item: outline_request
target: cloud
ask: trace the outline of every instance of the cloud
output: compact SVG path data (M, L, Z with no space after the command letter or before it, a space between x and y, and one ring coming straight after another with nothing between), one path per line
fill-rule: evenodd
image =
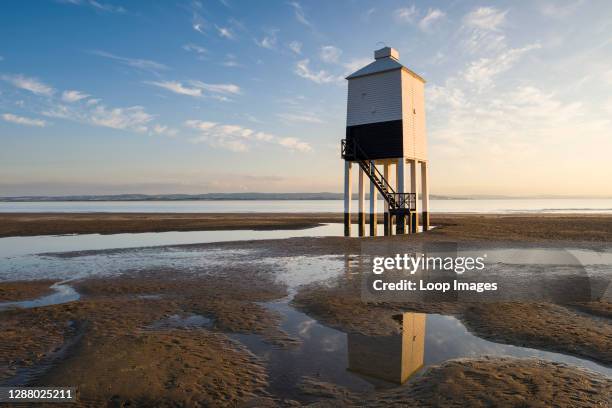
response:
M369 8L364 14L363 12L362 18L364 21L369 22L371 18L372 15L376 12L376 8Z
M414 4L410 8L400 8L394 11L393 16L396 21L402 23L413 23L417 16L417 10Z
M484 52L499 51L506 47L506 38L501 29L505 24L508 10L503 11L492 7L479 7L464 15L460 32L461 31L467 34L466 38L462 42L463 46L471 53L475 54Z
M302 43L298 41L293 41L289 43L288 46L291 51L297 55L300 55L302 51Z
M468 26L490 31L498 31L505 22L506 16L508 10L503 11L490 7L480 7L475 9L466 15L463 20L465 25Z
M358 59L353 59L349 61L342 64L345 68L345 75L348 75L369 64L372 62L372 58L356 58Z
M312 23L306 18L304 11L301 5L301 4L296 1L292 1L294 2L289 2L288 4L293 7L294 11L295 19L296 17L297 21L306 26L312 29L313 27Z
M88 6L96 10L104 12L113 13L120 13L118 14L126 13L127 10L121 6L116 6L110 3L106 3L93 0L59 0L60 3L75 5L84 6Z
M295 151L307 152L312 150L309 144L292 137L279 137L274 135L237 125L220 124L215 122L196 120L188 120L183 124L187 127L197 131L200 135L190 141L194 143L206 143L214 147L218 147L237 152L243 152L248 151L251 146L258 143L266 143L281 146L290 150Z
M232 32L230 28L226 27L215 26L220 37L222 37L228 39L234 39L235 37L234 33Z
M189 52L193 52L202 55L202 54L206 54L208 52L206 48L203 47L196 44L190 43L189 43L182 46L182 49Z
M310 113L278 113L277 116L282 119L289 122L317 123L325 123L322 119L314 114Z
M76 90L67 90L62 93L62 101L71 103L73 102L77 102L90 96L88 95Z
M203 9L202 3L198 1L193 1L186 7L192 15L191 24L193 29L201 34L206 34L207 29L211 27L199 12Z
M117 129L127 129L142 132L147 130L147 124L153 120L153 116L147 113L142 106L134 106L126 108L113 108L109 109L102 105L97 105L90 113L89 120L95 125Z
M609 70L608 70L603 74L603 78L606 83L610 85L612 85L612 69Z
M119 6L115 6L109 3L103 3L93 0L89 0L89 4L96 9L101 11L115 13L125 13L126 11L123 7Z
M114 60L119 62L125 65L138 69L154 72L168 69L168 67L163 64L150 60L133 58L123 57L112 54L105 51L97 50L90 52L95 55Z
M153 134L169 136L169 137L173 137L177 135L178 131L175 129L170 128L167 126L162 125L158 124L155 124L152 128L151 130Z
M17 75L3 75L1 78L16 87L33 93L37 95L51 96L55 91L53 88L47 85L35 78L27 77L19 74Z
M536 43L520 48L510 49L503 52L494 57L488 58L481 58L470 63L465 73L464 77L468 82L473 83L481 90L492 85L495 76L510 69L521 56L527 52L542 47Z
M200 97L205 96L205 91L210 93L224 95L237 95L241 94L241 90L239 86L234 84L210 84L195 80L189 80L186 84L176 81L147 81L145 83L166 89L177 94L195 97ZM223 99L220 100L227 100L227 98Z
M213 93L223 94L230 95L237 95L241 94L241 89L238 85L232 84L210 84L199 81L192 81L188 82L194 86Z
M190 96L194 97L198 97L202 96L202 89L194 87L190 87L186 86L179 82L175 81L151 81L149 82L145 82L151 85L157 86L178 94Z
M202 23L193 23L192 26L192 28L196 31L201 33L204 34L204 24Z
M418 25L420 29L424 31L428 31L435 23L447 15L439 9L429 9L426 15L419 21Z
M443 188L447 189L483 168L489 168L491 173L481 175L480 187L495 191L524 188L534 191L541 188L548 188L545 180L537 181L550 175L542 163L553 163L562 160L567 151L576 151L580 154L590 154L582 147L597 143L601 145L612 123L597 103L594 107L587 96L566 91L583 79L564 80L562 88L547 88L548 81L542 81L525 74L522 67L530 64L522 60L541 46L536 43L496 51L486 58L476 58L455 74L450 76L443 85L431 84L426 91L427 110L436 113L428 117L428 128L430 151L438 161L448 160L457 163L454 170L444 182ZM521 187L512 178L532 177L535 186ZM509 154L516 156L512 166L505 161ZM603 156L597 164L605 168ZM575 134L580 134L580 143L576 142ZM520 73L511 72L520 65Z
M553 2L547 2L542 5L540 9L541 13L546 16L561 19L575 13L585 2L584 0L558 1Z
M322 61L329 63L338 63L341 55L342 54L342 50L334 46L330 45L326 45L321 47L319 55Z
M134 131L142 133L149 130L149 124L153 121L154 116L146 112L142 106L135 106L123 108L114 108L103 105L98 102L97 104L74 105L67 105L57 104L41 112L45 116L73 121L75 122L116 129Z
M298 61L295 68L295 73L299 76L319 84L332 83L341 81L342 77L336 76L331 74L324 70L321 70L317 72L311 71L309 67L309 59L303 59L305 60Z
M142 106L120 107L108 107L102 104L100 99L92 98L87 99L85 103L78 104L74 103L85 99L90 96L76 90L67 90L55 97L55 91L49 86L38 80L19 75L3 76L2 79L10 82L21 89L25 89L39 96L37 103L32 105L37 106L37 112L47 117L63 119L98 126L141 132L147 132L154 116L146 112ZM47 125L46 121L24 117L7 113L1 116L5 121L25 125L43 127ZM165 133L170 134L172 129L166 128Z
M227 59L220 64L223 66L233 68L238 67L242 67L243 65L232 59Z
M21 125L30 126L41 127L45 127L47 124L47 122L39 119L29 118L8 113L6 113L1 116L5 121Z
M270 30L269 34L265 36L260 40L255 39L255 43L260 47L269 49L273 49L276 47L277 41L277 37L276 33L279 31L275 29L276 30Z

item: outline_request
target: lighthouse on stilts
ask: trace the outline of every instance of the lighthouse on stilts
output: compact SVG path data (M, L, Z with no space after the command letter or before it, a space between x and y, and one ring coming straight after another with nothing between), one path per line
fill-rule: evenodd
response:
M342 140L341 155L345 162L344 193L344 224L345 236L351 236L352 170L358 170L358 236L366 236L365 189L369 182L369 232L372 237L377 234L377 199L380 194L384 202L384 235L392 235L394 226L397 234L412 233L419 231L419 201L421 201L421 221L423 232L429 229L428 165L426 143L424 91L425 80L399 62L399 54L394 48L386 47L374 52L375 61L348 76L348 92L346 138Z

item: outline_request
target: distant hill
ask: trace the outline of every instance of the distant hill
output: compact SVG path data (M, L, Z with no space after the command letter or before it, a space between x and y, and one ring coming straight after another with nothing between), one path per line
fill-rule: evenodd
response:
M45 196L29 196L7 197L0 197L0 202L31 202L76 201L182 201L205 200L213 200L217 201L226 200L339 200L343 199L343 193L337 193L324 192L316 193L261 193L252 192L248 193L217 193L195 194L161 194L157 195L139 194L99 195ZM431 195L430 199L453 199L453 197L439 196ZM358 198L355 193L352 198Z

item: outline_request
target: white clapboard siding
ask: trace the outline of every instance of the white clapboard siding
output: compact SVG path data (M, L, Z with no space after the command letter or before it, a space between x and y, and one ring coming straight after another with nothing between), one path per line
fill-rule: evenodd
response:
M419 159L426 160L427 158L427 149L426 126L425 97L425 85L422 81L411 78L414 85L414 107L416 112L415 117L415 148L414 157Z
M384 72L351 79L348 86L347 121L347 126L361 125L363 124L383 122L402 119L402 91L400 86L402 71L398 69L392 71Z
M426 160L427 156L426 147L425 124L424 95L424 83L406 71L402 71L402 81L401 85L402 93L402 111L403 137L404 157Z

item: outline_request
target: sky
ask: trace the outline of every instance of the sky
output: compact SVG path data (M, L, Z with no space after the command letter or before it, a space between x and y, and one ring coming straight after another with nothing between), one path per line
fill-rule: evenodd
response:
M612 196L612 2L606 0L512 1L247 1L229 0L185 1L52 0L27 1L4 0L0 7L0 196L139 193L276 192L342 192L343 166L338 149L346 127L347 75L372 61L374 49L389 45L399 50L401 63L425 78L430 186L432 194Z

